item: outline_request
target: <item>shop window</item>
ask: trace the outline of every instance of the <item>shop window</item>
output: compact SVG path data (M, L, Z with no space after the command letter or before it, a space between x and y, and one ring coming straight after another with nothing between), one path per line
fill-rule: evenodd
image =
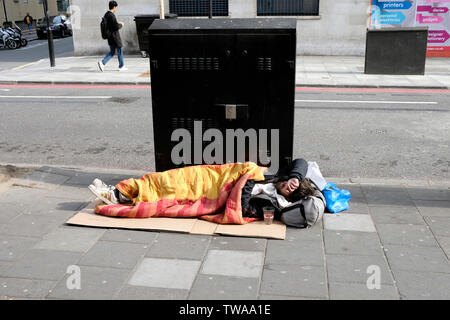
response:
M319 0L257 0L257 15L260 16L315 16L319 15Z
M178 14L178 16L209 16L209 8L210 0L169 0L170 13ZM212 0L212 16L228 16L228 0Z

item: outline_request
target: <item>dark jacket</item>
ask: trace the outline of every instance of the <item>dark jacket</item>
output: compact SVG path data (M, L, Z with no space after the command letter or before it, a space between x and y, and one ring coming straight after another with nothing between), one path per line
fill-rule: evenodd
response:
M108 42L109 45L112 46L119 48L122 48L122 43L119 31L122 27L122 25L117 22L116 16L112 12L108 11L105 13L105 17L107 24L107 28L109 33Z
M30 21L30 24L32 24L34 20L32 17L32 16L27 15L27 16L25 16L24 20L23 20L25 24L29 24L27 22L27 17L29 17Z
M280 181L286 181L292 178L296 178L301 182L306 176L308 168L308 164L306 160L302 159L295 159L291 164L284 168L282 168L275 174L264 174L266 180L260 181L248 180L242 191L241 200L242 211L244 217L262 217L262 207L266 205L273 205L277 209L276 201L274 201L267 196L263 195L255 197L252 197L251 193L255 184L258 183L276 183ZM275 213L275 218L279 218L280 210L276 210Z

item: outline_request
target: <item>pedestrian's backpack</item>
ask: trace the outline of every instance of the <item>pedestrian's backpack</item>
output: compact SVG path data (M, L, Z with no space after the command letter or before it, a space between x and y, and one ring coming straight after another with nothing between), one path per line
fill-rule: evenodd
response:
M101 22L100 24L101 34L103 39L108 39L109 35L109 32L107 26L107 22L105 17L103 17Z

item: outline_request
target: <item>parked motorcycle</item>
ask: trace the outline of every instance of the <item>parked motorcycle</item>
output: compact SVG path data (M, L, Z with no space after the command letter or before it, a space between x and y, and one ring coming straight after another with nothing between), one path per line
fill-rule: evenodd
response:
M28 41L25 37L24 39L21 28L15 24L14 23L14 28L11 28L10 26L11 31L15 32L15 36L16 34L19 38L21 42L21 46L24 47L26 47L28 43Z
M0 47L6 47L10 49L16 49L21 45L20 38L11 36L11 34L4 29L0 27ZM4 36L5 34L6 36L5 40L3 40Z
M14 24L14 28L12 27L8 27L6 30L6 32L10 34L13 39L15 39L18 43L18 48L23 47L25 47L28 43L27 39L25 39L22 35L22 31L18 26ZM17 38L19 40L16 40Z

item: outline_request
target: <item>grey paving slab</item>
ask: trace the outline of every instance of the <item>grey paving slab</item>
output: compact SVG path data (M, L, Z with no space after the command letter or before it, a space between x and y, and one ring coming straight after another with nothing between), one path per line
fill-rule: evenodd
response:
M234 237L230 236L213 236L209 245L209 249L226 250L232 250L255 251L263 251L266 249L267 241L266 239L258 238Z
M189 292L188 290L159 288L143 287L127 285L120 290L120 292L113 298L120 300L186 300L188 296Z
M417 200L435 200L450 201L450 190L447 188L421 187L422 188L416 187L408 187L406 189L412 199Z
M373 221L377 224L408 224L425 225L425 222L417 209L418 208L407 206L409 207L385 206L371 206L370 211Z
M37 215L44 215L51 214L55 212L68 211L74 212L79 210L82 207L86 205L86 201L80 201L76 191L74 194L69 195L65 198L61 197L53 197L53 191L37 189L28 189L30 190L17 189L17 191L10 197L4 199L0 199L0 204L4 205L10 203L14 203L15 206L8 206L9 211Z
M64 175L61 175L50 173L39 171L34 171L22 177L22 179L18 180L18 184L23 184L28 185L31 187L40 187L45 185L46 188L54 188L70 179L71 178Z
M75 174L76 171L73 169L64 168L45 166L43 166L37 169L35 171L49 173L59 175L67 176L69 177Z
M424 216L439 216L450 217L450 201L436 201L418 200L414 200L415 203L420 213Z
M365 195L368 205L376 205L399 206L414 206L414 202L410 198L408 194L404 191L369 191L365 190Z
M283 241L269 241L267 247L265 260L265 264L299 265L306 266L312 265L319 266L324 265L324 251L322 239L319 241L289 242Z
M63 183L63 186L88 187L86 186L90 185L95 178L98 178L108 185L115 185L120 181L134 177L135 179L140 177L135 176L116 174L105 173L87 172L81 172L77 171L68 180Z
M98 177L99 178L106 183L105 178L104 176L100 178L96 175L98 174L92 173L76 172L62 185L69 186L78 186L76 187L84 186L86 187L92 183L94 179Z
M369 212L369 208L365 200L359 199L351 199L349 203L349 209L348 209L342 212L347 213L353 213L368 214Z
M402 299L419 300L450 300L450 274L444 273L421 272L413 271L395 271L394 276L396 280L396 284L400 292Z
M54 280L59 280L66 273L68 266L76 264L81 256L81 253L75 252L57 251L49 250L31 249L26 252L25 255L12 264L11 264L9 268L2 273L2 276L7 277L31 279Z
M392 183L394 184L386 184L382 183L385 179L377 179L374 181L377 181L380 183L376 184L361 184L361 188L365 196L369 193L384 192L404 192L406 196L410 197L409 196L406 192L404 185L398 184ZM369 179L366 180L370 181Z
M74 273L67 273L57 284L51 291L48 296L51 298L87 300L112 299L114 295L124 284L129 274L129 270L122 270L111 268L103 268L88 266L80 266L79 290L76 286L75 288L73 279Z
M22 188L16 187L12 187L7 191L1 194L0 195L0 203L15 203L20 207L21 205L27 209L31 204L35 206L41 203L43 198L47 197L49 194L49 190L42 189Z
M108 229L99 240L112 241L135 243L150 244L155 240L158 235L158 232L152 232L140 230L140 231L131 230L113 229Z
M338 213L333 214L324 214L323 218L324 220L324 228L327 230L355 231L366 232L376 232L375 227L370 215L364 214L354 214Z
M0 234L9 235L13 235L29 237L42 237L54 229L58 226L63 224L68 218L67 216L51 214L43 216L44 215L38 215L22 214L10 221L9 223L0 225Z
M325 253L330 254L339 254L362 255L382 255L383 251L377 234L375 233L362 232L344 231L335 231L325 230L324 233Z
M330 282L329 285L330 299L333 300L399 300L400 296L396 287L391 285L380 285L380 289L374 288L370 290L366 284L352 283L340 283Z
M3 275L3 272L6 270L11 266L13 262L5 261L1 261L0 259L0 275Z
M17 207L17 204L13 203L2 203L1 206L2 208L0 212L0 224L4 224L7 223L22 213Z
M298 228L288 227L286 230L286 236L284 242L302 243L306 241L322 241L323 220L319 221L321 222L316 223L313 227L309 228ZM280 240L268 240L271 241L282 241Z
M406 246L386 245L385 248L386 255L390 266L392 270L421 271L450 273L450 264L446 256L440 247L416 247Z
M359 184L337 184L338 188L348 190L351 194L351 199L353 200L357 199L361 199L361 202L364 201L364 194Z
M190 259L195 260L201 260L204 256L209 245L211 236L206 236L172 233L160 233L157 238L153 243L146 255L147 257L164 258Z
M278 295L295 297L318 298L328 298L328 293L325 275L326 274L323 266L306 266L284 265L265 265L260 290L260 295Z
M127 269L131 269L135 267L136 263L144 256L148 249L148 245L135 243L127 243L108 241L98 241L82 258L79 262L80 265L94 266Z
M379 267L380 273L380 283L385 284L394 285L392 277L389 270L388 264L383 256L340 255L331 255L327 254L326 260L329 282L360 283L365 284L372 273L370 271L369 267L375 266Z
M77 201L69 200L65 201L61 199L57 198L47 198L47 200L52 201L54 201L53 207L48 209L43 209L41 208L37 210L33 210L29 213L32 214L38 214L43 215L55 213L69 213L74 214L76 213L89 204L89 202L83 201Z
M446 237L450 236L450 216L448 217L426 217L424 218L430 227L433 233L437 236Z
M86 252L97 242L100 237L104 234L105 230L92 228L73 228L61 227L56 229L44 236L43 240L42 240L33 247L36 249L59 250L65 251Z
M81 200L86 201L91 198L95 198L92 192L87 188L87 185L77 186L73 186L59 185L58 187L49 194L49 197L55 198L66 199L72 201L79 201Z
M196 276L200 267L201 261L174 259L144 258L137 267L131 278L128 282L129 285L136 286L153 287L157 288L178 289L190 290Z
M26 251L34 246L40 239L34 238L30 238L13 236L9 235L0 235L0 260L5 261L14 261L24 255Z
M259 278L260 277L264 261L264 253L259 251L248 251L226 250L209 250L204 260L200 273L210 275L217 275L237 277Z
M10 278L0 278L0 296L27 298L44 298L49 292L56 282L55 281L41 280L24 279Z
M257 298L259 286L259 279L249 278L242 278L206 275L199 274L194 283L189 294L189 299L198 300L254 300Z
M450 259L450 237L437 237L437 240L441 247L444 251L447 256L448 259Z
M429 246L433 247L437 245L433 235L427 227L427 226L414 225L410 224L378 224L377 227L380 238L383 245L391 244L415 246Z

